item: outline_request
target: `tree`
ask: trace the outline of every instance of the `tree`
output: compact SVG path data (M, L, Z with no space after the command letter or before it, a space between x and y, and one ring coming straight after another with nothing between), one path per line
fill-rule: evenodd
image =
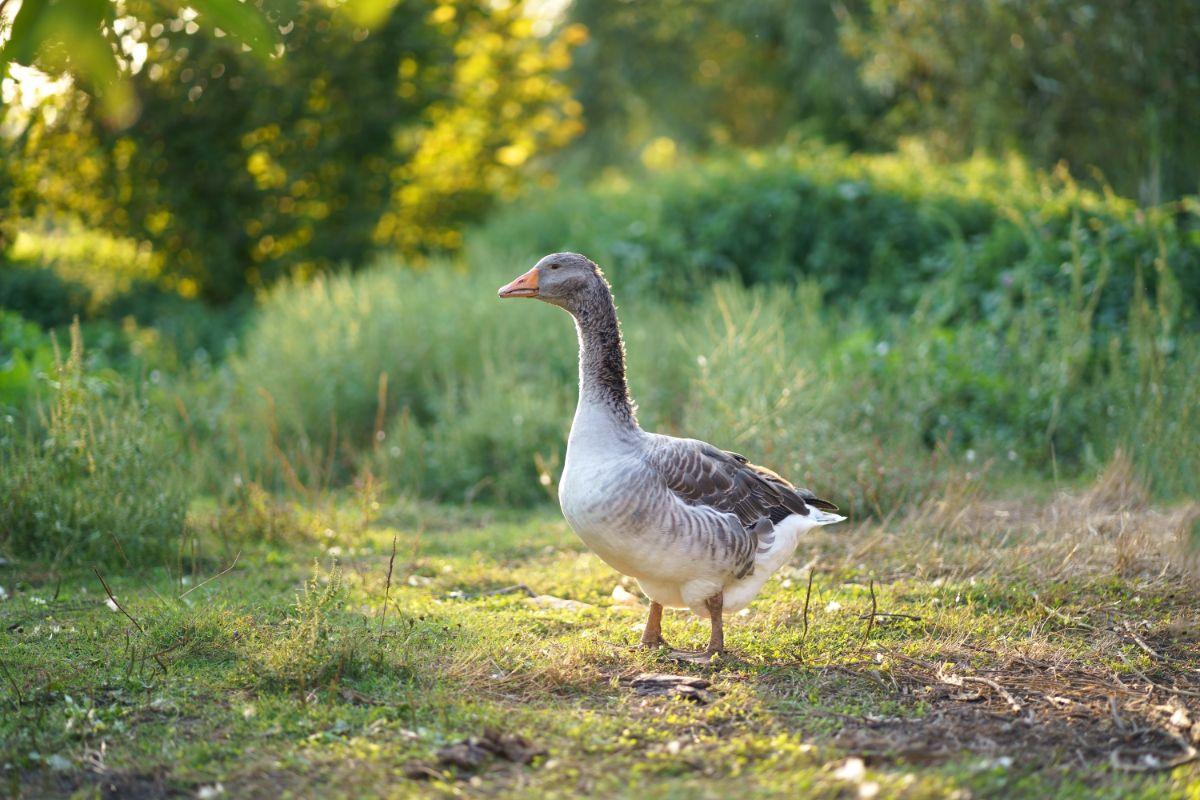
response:
M1097 166L1119 191L1151 203L1197 190L1200 178L1200 103L1200 5L1170 0L1082 4L1065 0L1038 0L953 3L913 0L902 3L872 0L866 12L851 16L842 31L847 50L861 65L863 79L891 105L884 124L892 135L920 134L947 156L958 157L975 150L1020 152L1046 167L1064 159L1077 174L1086 175L1088 167Z
M244 58L243 45L218 27L202 27L190 7L162 17L163 6L154 0L124 0L120 15L102 24L102 33L115 49L141 114L125 127L114 127L109 109L90 92L74 91L55 100L54 114L37 114L11 143L18 174L11 178L16 207L26 216L73 215L94 227L146 242L155 251L165 283L218 302L285 276L362 263L378 248L398 246L411 253L456 247L458 229L514 183L517 170L544 150L563 144L579 132L578 108L554 73L569 65L568 35L539 39L521 5L471 0L344 5L308 0L258 5L278 34L271 58Z
M821 0L752 0L740 4L712 0L665 0L655 3L613 3L606 0L575 0L568 11L570 22L587 26L590 38L577 54L570 74L586 118L587 132L579 144L602 163L615 163L656 136L665 136L693 150L719 145L761 146L778 141L798 126L809 133L858 146L869 143L871 122L881 110L859 81L855 63L841 50L837 31L846 6Z

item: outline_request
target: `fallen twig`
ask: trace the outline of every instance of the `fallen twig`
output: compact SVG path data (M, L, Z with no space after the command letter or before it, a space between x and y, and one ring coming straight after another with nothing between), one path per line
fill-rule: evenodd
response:
M240 558L241 550L239 550L229 566L220 572L210 577L179 595L180 600L192 592L223 576L229 572L235 567L238 560Z
M1149 646L1132 628L1132 627L1127 619L1122 626L1123 632L1131 638L1139 647L1156 660L1161 660L1164 658Z
M1110 713L1113 718L1115 726L1119 732L1124 733L1128 730L1119 712L1116 697L1115 695L1110 695L1109 698Z
M1200 692L1181 688L1177 686L1167 686L1159 683L1153 680L1142 671L1133 665L1133 664L1119 649L1116 653L1130 670L1138 677L1145 681L1152 691L1157 690L1173 694L1182 695L1192 697L1200 697Z
M1044 603L1040 603L1041 608L1051 616L1071 626L1093 631L1096 630L1094 626L1082 621L1071 617L1058 610L1051 607Z
M1022 707L1015 697L996 681L989 678L978 676L961 676L948 674L940 669L936 671L936 677L940 682L952 686L962 687L965 682L979 683L990 687L1007 702L1014 713L1021 711Z
M116 599L109 586L97 568L93 568L93 572L97 575L109 599L117 609L121 611L124 615L137 629L142 635L148 638L148 635L143 627ZM167 672L167 668L157 654L151 654L165 675Z

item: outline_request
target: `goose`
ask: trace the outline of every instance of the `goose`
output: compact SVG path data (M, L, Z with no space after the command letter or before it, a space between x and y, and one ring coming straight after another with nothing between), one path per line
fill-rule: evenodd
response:
M624 345L611 288L599 266L581 254L564 252L544 256L534 267L499 289L499 298L534 298L566 310L575 319L579 348L579 393L558 490L561 512L576 535L607 564L620 573L633 577L650 601L649 616L640 641L643 648L669 648L662 636L663 608L686 608L712 623L708 647L700 652L672 650L670 654L681 660L707 662L724 651L723 616L743 609L759 592L768 578L792 556L801 535L810 529L843 521L834 504L737 454L701 441L646 432L640 427L627 386Z

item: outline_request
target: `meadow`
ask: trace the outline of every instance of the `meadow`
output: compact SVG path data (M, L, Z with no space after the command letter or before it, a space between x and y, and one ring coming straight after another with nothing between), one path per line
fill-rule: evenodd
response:
M539 190L507 206L468 234L463 256L409 263L391 256L360 270L285 281L249 305L222 310L145 290L64 308L72 251L47 251L3 287L41 320L3 311L0 549L1 780L10 796L362 797L367 796L916 797L1198 797L1200 728L1200 506L1200 334L1200 219L1194 197L1151 210L1010 160L935 165L916 152L868 157L815 148L732 155L633 179ZM498 302L494 290L546 252L567 247L588 253L608 270L623 319L632 387L645 428L705 438L770 465L839 503L851 520L811 536L753 605L729 625L729 654L704 668L632 648L645 612L636 588L588 553L559 516L553 498L575 396L575 341L569 319L547 306ZM666 636L678 644L700 644L703 626L683 613L667 615Z

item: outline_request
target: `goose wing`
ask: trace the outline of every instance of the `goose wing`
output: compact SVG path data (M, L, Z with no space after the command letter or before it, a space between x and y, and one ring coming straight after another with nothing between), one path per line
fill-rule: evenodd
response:
M808 516L809 506L835 512L838 506L815 496L806 489L797 487L770 469L752 464L744 456L720 449L698 440L658 436L648 450L648 462L662 478L668 489L689 504L710 506L724 512L735 514L743 526L749 527L765 517L777 522L792 514Z

